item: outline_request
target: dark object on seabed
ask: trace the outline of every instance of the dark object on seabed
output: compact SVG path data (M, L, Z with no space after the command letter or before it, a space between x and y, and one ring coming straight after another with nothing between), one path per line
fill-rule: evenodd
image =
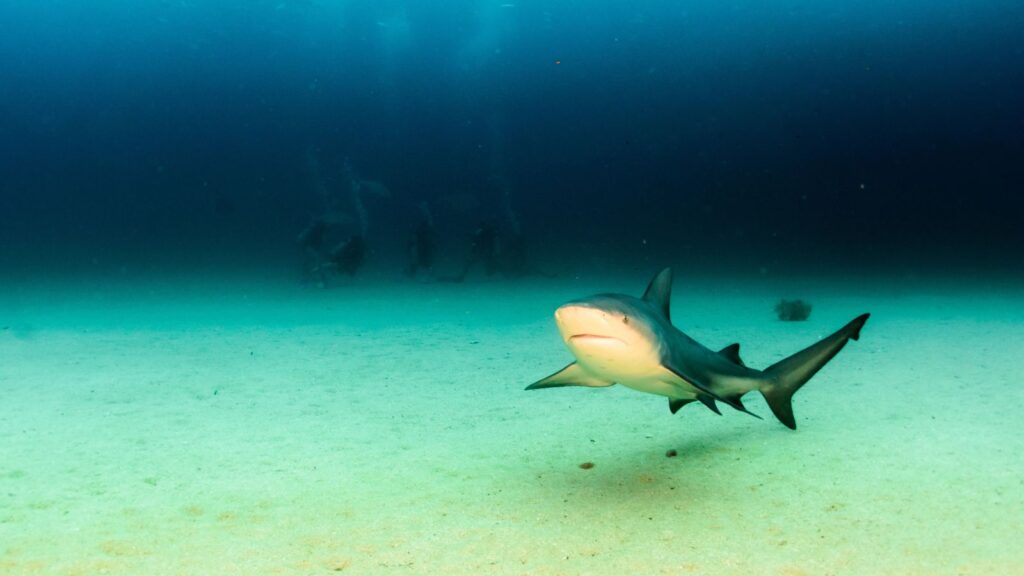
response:
M802 321L807 320L811 312L812 306L808 303L800 299L792 300L788 300L782 299L775 305L774 309L777 314L779 319L783 321Z

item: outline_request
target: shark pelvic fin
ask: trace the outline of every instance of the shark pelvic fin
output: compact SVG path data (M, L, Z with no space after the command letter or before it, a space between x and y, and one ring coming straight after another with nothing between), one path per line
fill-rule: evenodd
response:
M716 400L725 403L737 410L743 412L760 419L762 418L756 414L749 411L745 407L739 400L739 395L731 396L721 396L717 394L705 385L686 375L679 369L666 363L661 366L667 371L674 375L696 390L696 398L715 412L721 414L714 402Z
M525 390L529 390L573 386L596 387L605 387L613 385L615 383L602 380L591 375L584 371L577 363L573 362L561 370L528 386Z
M739 343L733 343L718 351L719 354L732 362L740 366L746 366L739 355L740 345Z
M707 394L699 394L697 397L698 400L711 410L717 414L722 415L716 404L714 398Z
M684 406L695 401L694 399L681 399L669 398L669 407L672 414L676 413Z
M642 299L647 302L653 305L657 310L661 311L666 319L670 320L670 302L672 283L672 272L670 268L665 268L656 275L650 282L643 295Z

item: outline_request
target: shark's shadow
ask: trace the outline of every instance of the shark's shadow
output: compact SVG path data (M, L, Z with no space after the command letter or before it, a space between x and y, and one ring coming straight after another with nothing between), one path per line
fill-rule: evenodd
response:
M646 445L636 443L624 444L621 448L597 458L592 469L581 469L576 465L551 471L543 476L540 492L554 503L564 501L566 495L585 496L587 502L594 505L639 506L654 504L680 506L698 505L707 498L729 498L736 488L736 482L721 482L719 470L735 466L734 460L750 452L754 435L763 435L766 431L756 425L731 428L710 435L683 432L671 438L651 441ZM673 449L677 455L669 457L666 453Z

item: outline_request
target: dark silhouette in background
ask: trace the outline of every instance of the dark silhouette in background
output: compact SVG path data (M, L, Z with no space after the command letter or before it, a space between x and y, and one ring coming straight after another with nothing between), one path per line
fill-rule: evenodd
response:
M434 263L436 247L436 234L431 213L425 203L421 203L419 207L421 216L408 240L407 247L408 262L405 273L408 277L416 278L418 273L422 272L428 275L432 274Z
M429 201L437 219L433 268L461 268L464 231L487 217L499 224L498 256L480 255L473 267L504 276L531 272L515 222L521 216L524 236L557 269L596 262L618 267L683 258L724 271L776 273L787 265L803 273L881 269L902 274L969 266L1001 271L1021 268L1024 198L1024 54L1024 3L912 2L814 4L797 11L764 9L755 3L601 2L599 9L580 9L580 2L394 1L306 2L191 2L105 3L102 11L66 0L53 3L0 2L0 22L14 22L0 38L0 267L63 271L166 270L166 263L198 264L197 269L295 271L297 232L315 217L331 224L318 254L358 233L367 247L367 264L400 273L417 260L416 274L425 277L427 250L414 259L404 249L417 222L401 207ZM467 197L481 205L457 217L443 210Z
M324 263L327 255L326 250L326 241L329 225L326 221L320 218L316 218L298 234L297 241L302 250L303 260L303 275L307 280L317 278L322 284L323 280L320 268Z
M363 265L365 261L367 248L365 241L361 235L356 234L334 248L330 253L329 262L330 266L340 274L344 274L350 277L354 276Z
M489 222L482 222L472 234L468 255L461 270L454 278L456 282L463 282L474 267L482 267L484 273L489 277L499 270L498 235L496 226Z

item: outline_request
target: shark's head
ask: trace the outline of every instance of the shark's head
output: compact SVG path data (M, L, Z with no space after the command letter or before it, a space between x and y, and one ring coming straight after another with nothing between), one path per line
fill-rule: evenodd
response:
M661 362L661 345L657 327L652 324L651 315L644 307L644 303L637 299L616 295L600 295L568 303L556 309L555 318L562 338L579 363L590 373L612 381L624 381L648 376L659 369Z

